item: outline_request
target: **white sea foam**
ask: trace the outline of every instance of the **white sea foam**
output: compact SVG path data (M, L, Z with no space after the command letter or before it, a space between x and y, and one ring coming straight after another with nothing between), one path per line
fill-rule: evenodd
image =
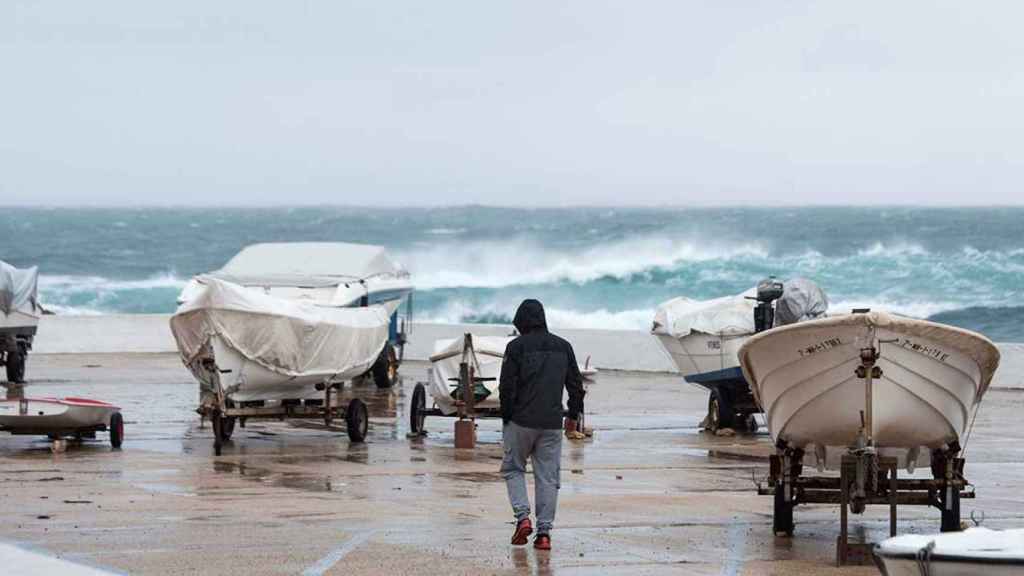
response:
M915 243L903 242L892 242L887 245L881 242L877 242L868 248L860 250L856 253L860 256L875 256L892 257L915 256L921 256L929 253L925 248Z
M559 308L555 306L545 306L545 312L548 324L552 329L563 328L628 330L645 330L649 328L654 314L654 309L635 309L620 311L611 311L604 309L585 311ZM453 300L445 303L444 307L417 320L433 323L453 324L464 323L474 320L488 319L493 323L510 323L519 302L490 302L480 305L473 305L461 300Z
M138 289L171 288L183 288L188 280L179 278L172 272L166 272L145 279L133 280L117 280L96 276L56 275L39 275L39 289L46 290L97 291L114 291Z
M569 282L580 284L604 277L624 278L658 269L670 269L682 263L741 258L765 258L768 251L756 244L722 245L655 237L640 237L576 250L544 248L535 242L521 239L504 242L477 242L436 244L398 253L399 260L408 263L417 288L428 289L455 287L496 288L505 286Z

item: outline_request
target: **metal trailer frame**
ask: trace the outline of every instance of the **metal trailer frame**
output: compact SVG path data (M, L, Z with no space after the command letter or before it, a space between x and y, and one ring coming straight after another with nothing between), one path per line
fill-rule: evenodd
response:
M322 419L325 426L330 426L334 419L344 420L350 442L364 442L369 425L367 405L357 397L342 405L333 391L342 389L344 382L326 382L315 387L325 393L323 399L305 399L283 400L275 406L266 406L264 401L235 402L226 396L220 378L220 374L231 372L218 369L212 359L202 360L202 367L209 374L214 385L214 404L202 404L196 410L203 420L210 419L213 430L215 456L221 456L223 443L230 441L236 422L244 429L247 420L254 419L284 420L289 418L306 419Z
M753 415L763 412L753 395L751 388L739 367L725 369L688 375L684 377L685 381L709 390L708 415L704 425L707 430L715 432L722 428L736 428L738 423L753 434L759 427Z
M874 364L879 356L875 347L861 350L861 365L856 369L858 377L865 380L866 406L862 414L862 428L857 444L841 457L839 476L802 476L804 451L789 446L781 440L776 444L777 453L771 456L767 483L757 483L758 494L774 496L773 533L792 537L794 529L793 508L801 504L840 504L840 532L836 545L836 563L840 566L850 563L872 563L872 545L868 543L850 543L849 538L848 513L862 514L867 505L889 505L889 536L896 536L898 505L933 506L941 511L941 532L959 531L961 527L960 500L975 498L975 489L963 475L964 464L959 443L955 441L931 452L931 479L899 479L896 458L880 456L875 449L871 435L872 412L871 407L872 380L882 376L881 368Z

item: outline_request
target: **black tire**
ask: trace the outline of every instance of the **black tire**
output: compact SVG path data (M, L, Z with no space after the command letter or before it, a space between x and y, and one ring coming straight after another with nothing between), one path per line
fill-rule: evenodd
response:
M718 389L713 389L709 397L708 420L708 431L715 432L724 428L733 428L735 414L733 410L732 404L727 395Z
M410 409L410 430L413 434L418 435L422 434L424 430L426 403L426 395L425 388L422 383L417 383L413 391Z
M6 362L6 367L7 381L11 383L23 383L24 379L26 359L27 353L19 346L17 350L13 351L7 353Z
M111 446L115 449L119 449L122 445L124 436L124 427L123 418L120 412L116 412L111 415L108 431L109 429L109 433Z
M352 399L346 409L346 425L349 438L351 442L363 442L368 432L368 411L365 403L358 399Z
M371 373L374 381L377 387L382 389L392 387L397 379L398 361L394 348L390 342L386 342L377 359L371 369Z

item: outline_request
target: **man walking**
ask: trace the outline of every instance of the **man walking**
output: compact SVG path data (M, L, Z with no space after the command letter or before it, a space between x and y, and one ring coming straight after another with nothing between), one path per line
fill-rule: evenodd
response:
M562 405L563 389L568 391L569 418L576 421L582 412L584 391L581 376L572 347L567 341L548 332L542 303L528 298L519 306L513 322L520 335L507 345L501 370L499 390L503 427L504 456L501 471L506 482L510 501L516 518L516 527L512 539L512 545L524 545L533 531L525 474L527 457L531 458L535 483L537 531L533 546L540 550L551 550L550 534L555 516L560 478L560 463L563 419Z

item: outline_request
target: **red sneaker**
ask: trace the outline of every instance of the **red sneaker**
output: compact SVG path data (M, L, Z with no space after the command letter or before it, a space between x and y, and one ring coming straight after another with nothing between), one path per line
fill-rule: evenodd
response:
M517 523L516 528L511 541L512 545L516 545L519 546L527 544L529 535L533 532L532 524L529 518L524 518Z
M538 550L551 550L551 540L549 534L539 534L535 537L534 544L534 548Z

